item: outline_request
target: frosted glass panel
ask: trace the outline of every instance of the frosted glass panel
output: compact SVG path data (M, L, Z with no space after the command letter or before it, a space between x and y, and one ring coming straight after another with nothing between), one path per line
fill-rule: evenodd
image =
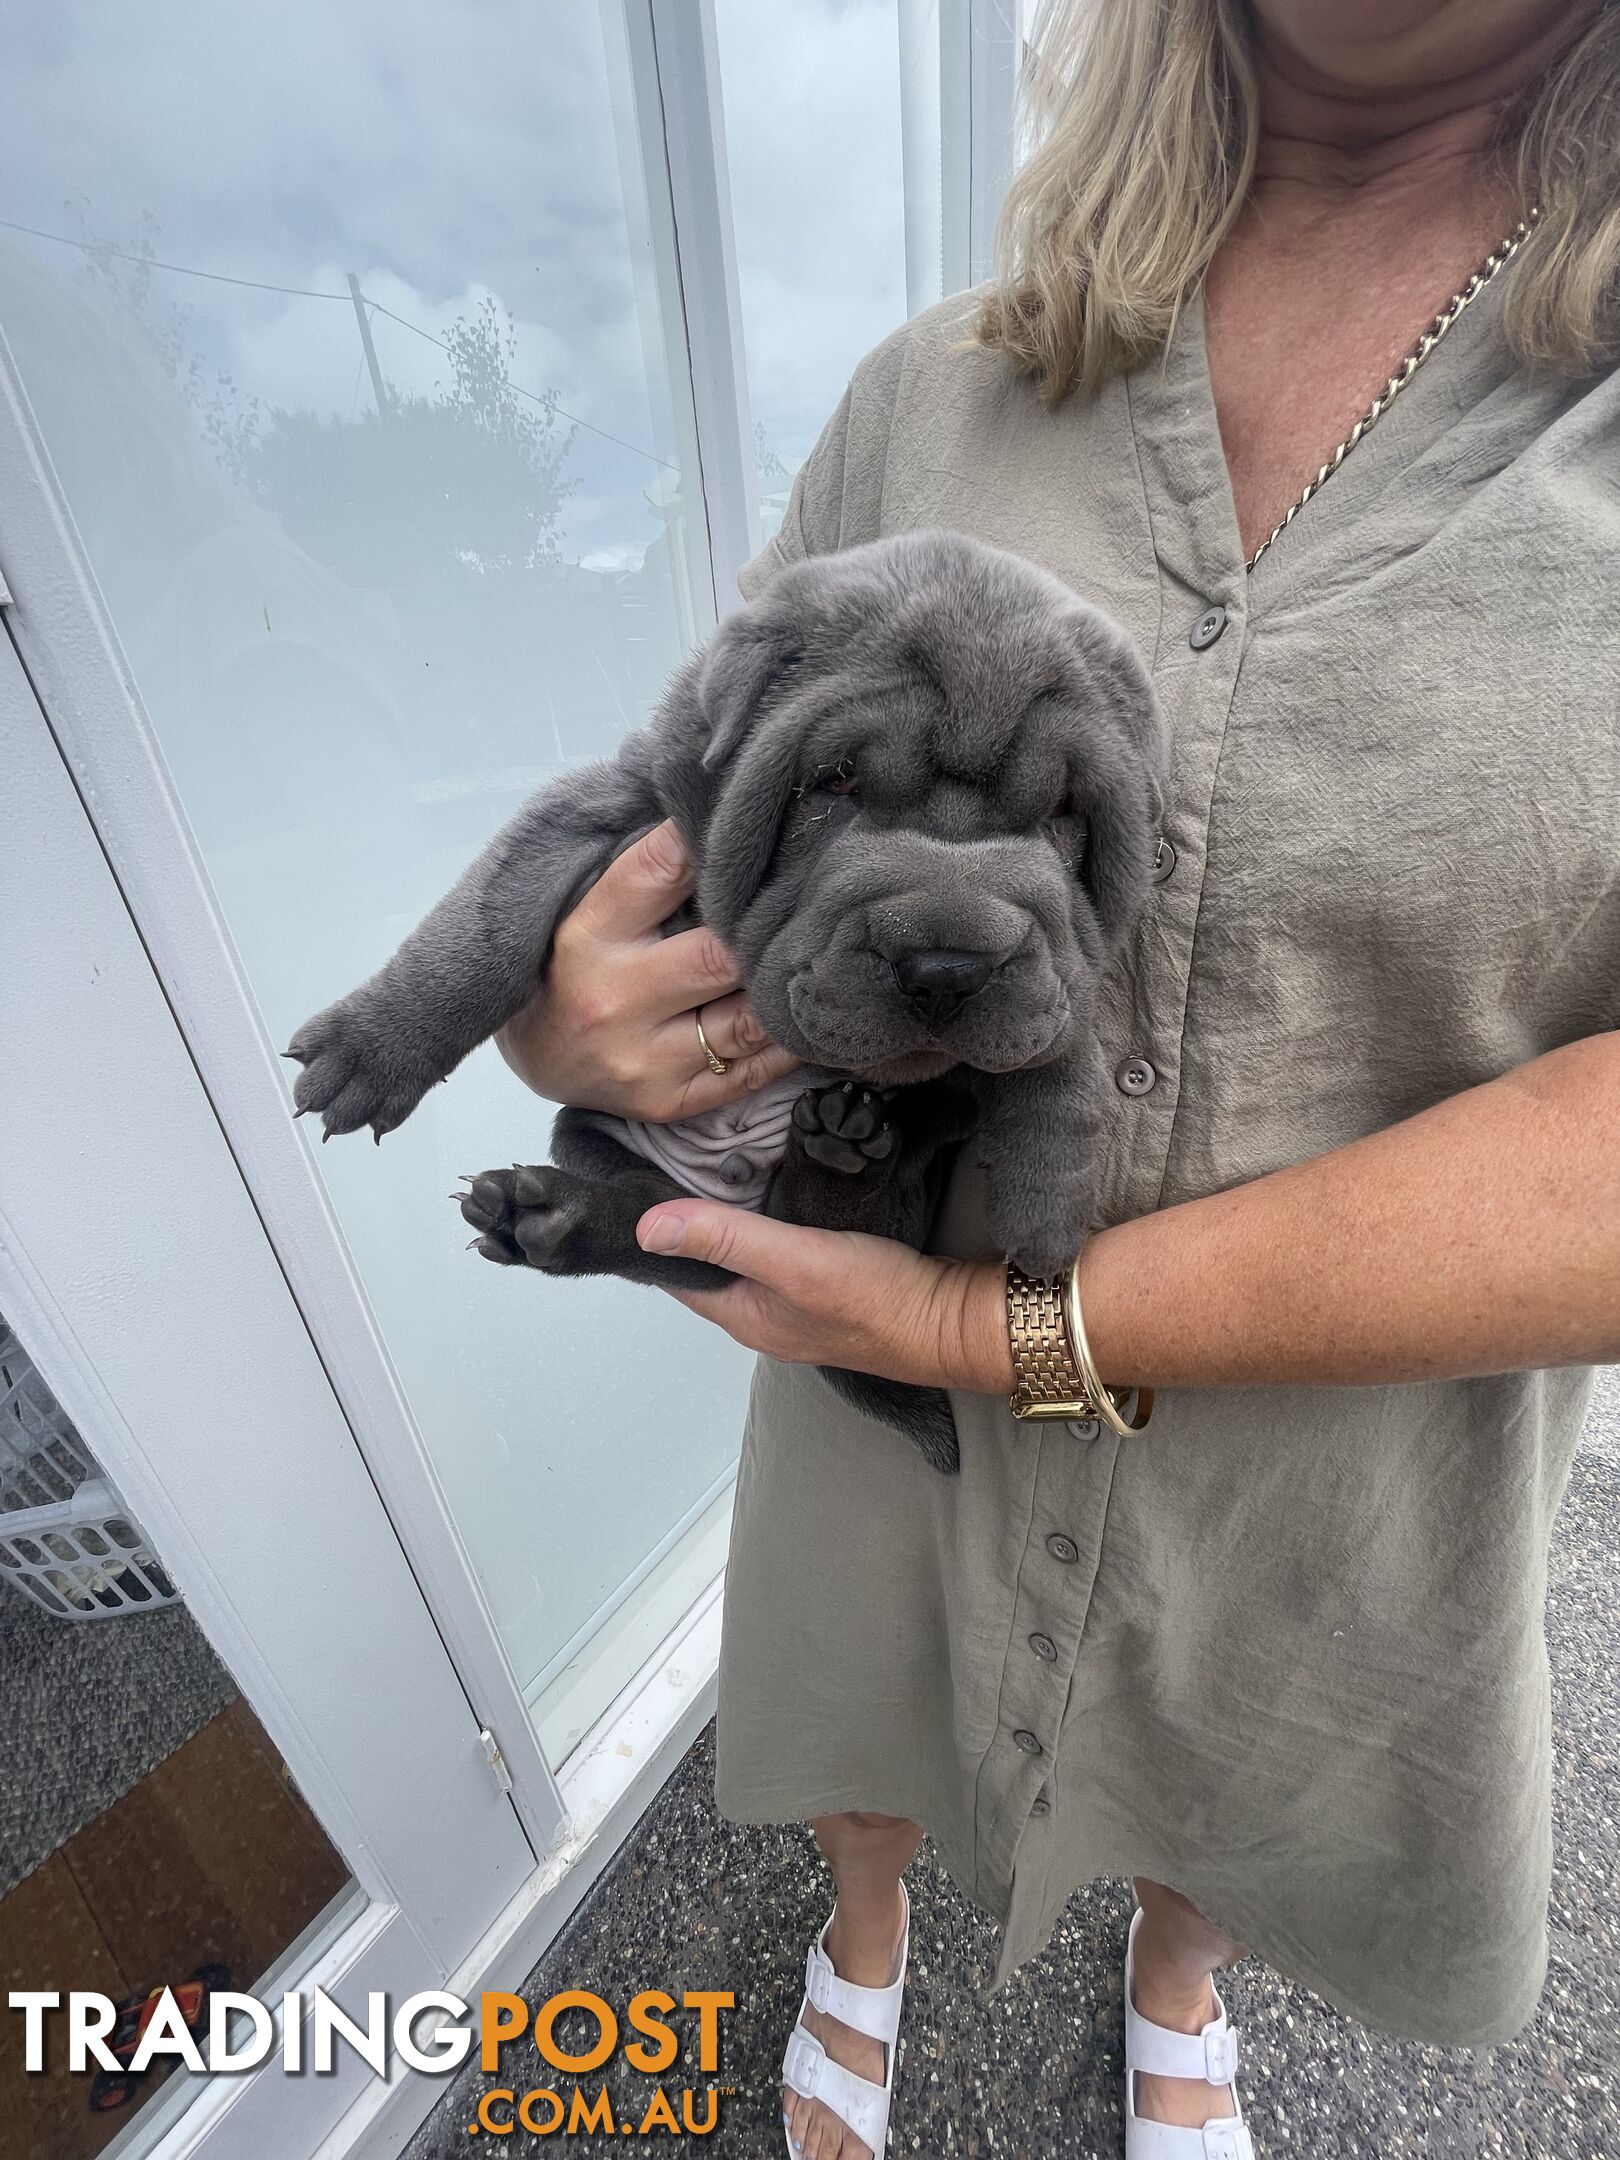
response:
M269 1030L281 1044L300 1020L370 972L526 794L554 772L612 749L708 619L684 360L658 202L649 202L620 10L407 0L330 7L313 0L154 0L135 10L65 1L14 17L0 96L0 315ZM484 1050L377 1152L361 1137L316 1152L393 1358L530 1700L566 1674L569 1715L549 1725L560 1747L621 1683L643 1642L630 1593L646 1573L665 1608L683 1561L711 1570L714 1512L735 1459L747 1360L657 1293L616 1284L556 1284L479 1261L448 1195L461 1173L543 1155L550 1114ZM620 1658L581 1655L610 1616Z

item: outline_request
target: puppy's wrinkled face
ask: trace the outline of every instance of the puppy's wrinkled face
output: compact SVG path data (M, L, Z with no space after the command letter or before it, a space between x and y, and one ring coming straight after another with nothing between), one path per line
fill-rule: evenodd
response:
M699 909L736 951L752 1001L775 1037L807 1060L892 1083L915 1082L958 1064L998 1074L1056 1058L1091 1017L1099 976L1147 890L1159 805L1160 723L1148 680L1124 633L1054 579L1013 556L952 534L923 531L793 566L719 634L696 681L706 731Z

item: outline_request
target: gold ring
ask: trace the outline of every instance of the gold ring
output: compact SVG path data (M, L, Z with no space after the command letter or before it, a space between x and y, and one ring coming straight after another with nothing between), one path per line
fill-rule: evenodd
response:
M700 1047L711 1071L717 1075L725 1075L729 1069L729 1061L715 1052L708 1040L703 1027L700 1010L694 1010L694 1015Z

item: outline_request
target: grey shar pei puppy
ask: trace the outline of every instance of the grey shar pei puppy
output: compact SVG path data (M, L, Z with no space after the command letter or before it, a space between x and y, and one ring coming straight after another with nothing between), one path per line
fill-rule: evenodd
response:
M607 760L559 776L519 811L376 976L298 1030L298 1110L323 1112L326 1134L389 1130L534 993L558 922L618 852L669 816L699 865L695 902L670 928L700 919L725 939L765 1027L806 1065L762 1107L752 1148L746 1110L726 1127L736 1144L715 1157L715 1112L688 1134L564 1107L551 1134L552 1165L489 1170L459 1200L485 1258L562 1275L614 1274L661 1286L714 1286L731 1278L711 1264L642 1252L633 1229L646 1207L692 1189L718 1189L783 1220L925 1242L954 1148L969 1138L983 1166L994 1244L1033 1275L1064 1269L1089 1229L1101 1074L1093 1022L1098 980L1138 915L1149 884L1161 803L1163 728L1148 677L1124 631L1053 577L1005 551L930 529L791 564L675 671L653 719ZM947 1393L827 1369L840 1394L913 1439L939 1469L957 1468L957 1441ZM719 1160L719 1186L671 1172Z

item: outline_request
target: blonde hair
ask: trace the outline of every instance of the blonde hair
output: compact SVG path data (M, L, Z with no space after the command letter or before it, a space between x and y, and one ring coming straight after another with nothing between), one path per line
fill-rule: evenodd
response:
M1036 145L1008 187L997 231L997 275L976 312L975 341L1006 353L1054 404L1076 389L1089 393L1161 349L1242 205L1252 178L1259 132L1259 99L1246 0L1042 0L1022 80L1023 116ZM1583 33L1503 114L1497 148L1525 207L1539 202L1541 218L1513 266L1503 325L1515 352L1526 365L1578 377L1620 360L1620 4L1607 0Z

